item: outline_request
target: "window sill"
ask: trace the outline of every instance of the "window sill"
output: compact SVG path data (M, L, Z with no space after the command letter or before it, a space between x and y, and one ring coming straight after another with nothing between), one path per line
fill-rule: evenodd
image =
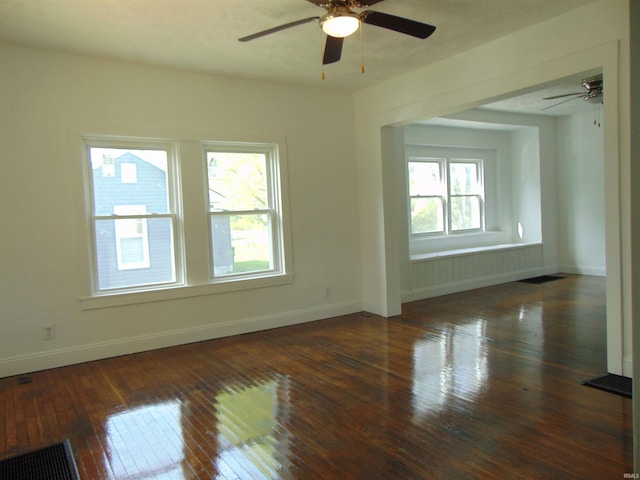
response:
M534 246L541 246L543 243L520 243L516 244L503 244L478 247L464 248L452 250L443 250L436 252L413 254L410 255L410 261L413 262L429 261L429 260L468 255L485 252L492 252L503 251L522 248L526 248Z
M83 297L79 299L82 310L89 310L163 301L193 297L210 295L289 284L293 283L294 274L279 274L248 279L240 279L200 285L192 285L172 286L164 288L156 288L152 290L108 293L87 297Z

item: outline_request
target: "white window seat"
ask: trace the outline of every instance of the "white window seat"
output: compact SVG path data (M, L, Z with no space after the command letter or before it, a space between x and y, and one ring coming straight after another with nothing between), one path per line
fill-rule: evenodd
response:
M503 251L522 248L526 248L534 246L541 246L543 243L513 243L509 244L504 244L484 246L447 250L442 250L434 252L410 254L410 262L419 262L458 256L469 255L485 252L490 252Z

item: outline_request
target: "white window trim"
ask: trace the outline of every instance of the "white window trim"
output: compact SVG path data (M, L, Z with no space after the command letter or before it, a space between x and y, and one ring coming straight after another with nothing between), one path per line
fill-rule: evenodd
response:
M447 190L447 212L448 216L447 229L447 235L461 235L473 233L480 233L485 232L485 209L484 200L485 196L484 185L484 178L485 158L464 158L450 157L445 159ZM480 209L480 225L478 228L463 229L453 229L452 223L451 198L469 196L478 198ZM451 194L451 180L450 169L451 165L457 163L476 164L478 175L478 182L480 186L480 192L475 194Z
M447 197L448 187L445 187L446 181L446 159L442 158L416 156L412 156L407 158L407 185L410 185L410 178L409 165L412 163L433 163L438 165L440 181L440 191L431 195L411 195L410 186L408 190L408 222L410 239L412 237L438 236L447 235L448 223L448 195ZM441 203L441 213L443 221L442 229L431 232L422 232L414 233L413 228L413 224L411 216L412 199L431 198L440 199Z
M412 195L408 191L408 210L409 216L408 221L410 237L414 238L433 237L446 237L458 235L464 235L481 233L485 231L484 178L484 159L478 155L471 158L463 158L451 155L438 157L411 155L407 157L407 166L411 163L437 163L440 171L440 179L442 186L440 193L431 195ZM443 215L444 222L442 230L431 232L423 232L413 233L411 214L411 200L415 198L440 198L442 203ZM452 197L470 196L478 198L480 206L480 226L477 228L463 229L453 229L452 224L451 199ZM450 166L457 163L473 163L477 165L480 188L480 193L472 194L451 194ZM407 170L407 185L411 184L410 183L408 167Z
M500 205L488 205L483 197L483 229L457 231L447 235L440 232L419 234L413 234L411 230L411 198L409 194L409 176L408 163L414 159L442 159L446 158L470 160L479 159L484 161L482 178L485 195L487 195L487 174L495 175L498 167L496 150L492 148L407 144L405 148L405 165L404 170L406 177L407 227L408 225L409 252L411 257L432 254L445 251L462 249L479 248L507 243L504 232L498 230L487 228L488 209L492 208L494 218ZM492 189L492 198L496 197Z
M282 182L277 182L280 177L280 146L276 143L209 141L203 144L205 155L205 169L207 168L206 161L206 152L238 153L256 153L265 155L265 170L267 189L267 208L250 210L208 211L209 223L214 216L222 215L265 214L269 217L270 233L269 231L270 243L269 248L271 252L273 263L270 269L258 272L218 275L214 275L213 240L209 233L210 271L210 282L215 283L222 283L250 279L261 276L281 275L285 273L286 261L285 257L284 240L282 192Z
M70 155L75 170L79 172L74 183L78 197L83 199L83 208L77 211L77 243L85 253L79 264L79 302L83 310L97 309L225 293L290 284L294 281L293 257L288 196L286 138L282 136L268 135L255 135L151 129L140 127L122 127L90 124L73 126L69 131ZM202 189L202 198L198 201L179 196L173 199L176 212L182 212L177 216L174 228L174 246L176 253L176 283L156 285L151 288L129 289L125 291L112 291L96 292L93 286L96 270L92 257L92 223L88 214L92 207L91 191L86 188L91 173L88 158L87 142L99 147L102 142L109 146L120 146L131 148L132 141L136 146L146 144L148 148L157 148L160 143L172 149L172 155L180 154L183 158L178 169L177 162L172 162L174 179L185 188ZM281 251L282 264L277 272L262 272L249 278L232 277L219 282L212 282L208 274L208 263L201 261L208 256L207 225L202 216L207 210L208 200L205 195L206 173L202 170L204 145L224 143L269 144L277 146L278 161L274 163L274 178L279 180L278 196L281 207L279 222L281 237L277 248ZM193 214L193 203L204 209L200 214ZM192 204L183 212L183 202ZM182 239L177 235L182 228L185 234ZM181 276L184 271L188 272L188 278Z
M181 253L183 241L178 224L181 214L179 198L180 194L178 182L177 151L177 143L172 140L148 138L100 135L81 135L82 153L83 188L85 192L85 221L89 228L87 239L90 262L88 283L91 289L87 292L87 297L94 298L151 290L159 288L179 286L184 284L183 270L184 257ZM155 218L166 217L171 219L172 225L175 276L173 281L131 287L102 289L98 288L98 273L97 258L95 249L96 241L95 225L97 221L107 219L134 218L134 216L127 216L114 215L105 217L93 214L94 196L93 178L89 152L89 148L111 148L137 150L164 150L167 154L168 215L153 215L135 216L137 218Z

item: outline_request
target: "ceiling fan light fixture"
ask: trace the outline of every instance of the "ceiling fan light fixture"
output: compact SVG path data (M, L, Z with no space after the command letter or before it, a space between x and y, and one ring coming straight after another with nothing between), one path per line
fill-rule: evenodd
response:
M360 27L360 17L357 13L349 12L347 13L342 12L338 13L329 13L321 18L320 22L322 30L331 37L340 38L348 37L357 31Z

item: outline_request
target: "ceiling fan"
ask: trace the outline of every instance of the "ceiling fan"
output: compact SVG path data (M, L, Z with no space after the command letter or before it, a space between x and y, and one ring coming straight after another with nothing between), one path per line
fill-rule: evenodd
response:
M565 99L553 105L544 108L543 111L554 107L566 102L579 98L581 98L586 101L594 104L603 103L603 75L601 74L590 77L581 80L581 85L586 91L563 94L543 98L543 100L552 100L561 98L565 98Z
M384 13L368 10L357 12L353 9L359 9L379 3L384 0L306 0L315 5L326 9L326 13L322 16L313 16L278 26L240 38L239 42L246 42L293 27L314 21L318 21L321 28L327 35L323 58L323 65L334 63L340 60L344 38L356 32L364 23L391 30L423 39L428 38L437 28L433 26L413 20Z

